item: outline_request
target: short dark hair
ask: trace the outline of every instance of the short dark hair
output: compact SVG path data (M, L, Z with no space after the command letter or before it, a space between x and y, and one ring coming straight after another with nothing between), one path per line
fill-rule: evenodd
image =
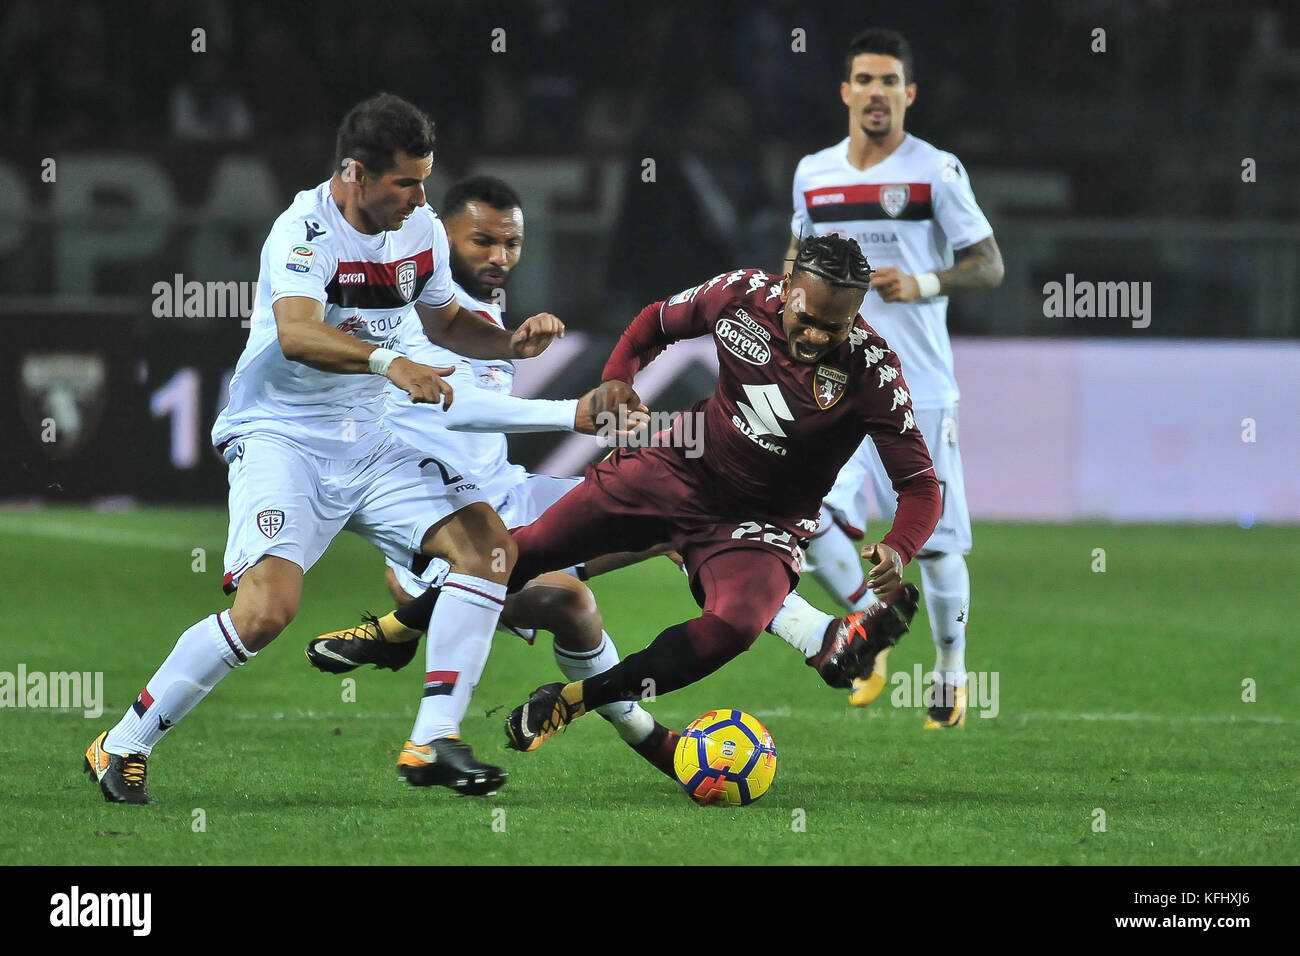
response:
M445 220L460 212L469 202L481 202L493 208L502 210L521 207L520 198L513 188L503 180L490 176L480 175L462 179L450 186L444 198L440 217Z
M355 105L344 118L339 128L336 143L335 169L340 170L348 160L357 160L372 174L381 175L395 166L398 151L419 158L433 153L435 140L434 123L423 111L401 97L386 93L381 93Z
M810 235L800 241L791 274L802 272L815 276L833 286L869 290L872 270L857 241L834 234L822 235Z
M851 83L853 60L859 55L864 53L885 55L894 57L902 62L904 74L904 84L915 83L913 60L910 45L904 36L897 31L886 28L871 28L860 33L851 40L845 57L844 70L844 80Z

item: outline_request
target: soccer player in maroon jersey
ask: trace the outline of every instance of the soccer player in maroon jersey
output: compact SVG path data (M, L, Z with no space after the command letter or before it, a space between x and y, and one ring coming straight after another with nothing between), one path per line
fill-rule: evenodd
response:
M736 270L643 309L624 333L605 368L595 399L608 409L642 406L632 386L636 373L674 341L709 334L716 340L720 369L716 392L687 412L702 419L704 455L690 459L687 441L670 439L684 428L685 415L652 447L620 450L587 470L587 479L530 525L512 531L519 554L509 587L515 589L542 572L570 566L611 551L640 550L667 540L682 555L702 616L665 629L644 649L609 670L585 681L541 686L506 719L508 744L530 752L583 713L611 701L637 699L648 688L660 695L703 679L752 645L799 579L803 542L816 529L821 502L840 469L867 434L873 438L899 499L895 523L884 539L862 550L875 564L868 579L882 602L862 617L858 628L828 630L822 651L807 660L835 687L870 673L877 652L896 643L916 611L917 590L902 583L902 570L931 534L941 512L941 495L927 447L917 428L897 357L858 314L872 272L856 241L829 234L802 240L790 275L781 279L757 270ZM672 733L661 741L665 751L676 743Z

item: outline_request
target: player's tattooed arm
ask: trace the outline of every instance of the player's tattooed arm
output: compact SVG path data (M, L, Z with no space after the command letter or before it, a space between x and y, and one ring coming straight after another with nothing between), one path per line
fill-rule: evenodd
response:
M323 371L347 374L371 373L370 357L375 347L324 323L324 305L317 300L307 297L291 296L278 299L273 306L279 344L285 357ZM442 402L449 406L453 390L441 377L452 373L453 367L430 367L399 356L389 364L386 376L409 394L413 402Z
M954 265L952 269L939 272L940 294L994 288L1001 284L1004 274L1003 260L995 237L989 237L960 250L954 251Z
M1001 283L1004 272L1003 262L995 238L991 236L954 253L954 268L936 274L939 284L938 294L947 295L957 292L970 291L996 287ZM896 267L889 266L874 270L871 277L871 287L887 302L911 302L923 296L917 277L904 273Z

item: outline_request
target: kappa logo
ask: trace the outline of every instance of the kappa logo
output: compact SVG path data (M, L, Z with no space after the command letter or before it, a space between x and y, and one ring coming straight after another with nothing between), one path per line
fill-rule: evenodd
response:
M396 270L397 288L404 301L409 302L412 298L414 292L416 280L416 263L411 259L400 264Z
M910 187L906 184L882 186L880 190L880 204L883 210L892 218L897 218L909 203L910 195Z
M848 376L845 372L826 365L820 365L817 369L814 381L814 394L819 407L823 410L827 410L837 403L845 391Z
M268 538L274 538L282 528L284 523L284 511L277 509L267 509L258 513L256 520L258 529Z

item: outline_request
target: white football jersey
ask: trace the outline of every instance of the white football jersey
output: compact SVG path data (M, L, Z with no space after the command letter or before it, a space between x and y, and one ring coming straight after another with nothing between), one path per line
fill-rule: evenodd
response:
M454 299L446 231L429 206L418 207L399 229L366 235L349 225L333 199L328 180L313 190L299 192L290 207L276 220L264 245L249 337L230 383L230 400L213 427L212 440L218 446L253 433L273 434L291 440L315 456L330 459L367 458L387 436L380 424L386 378L371 374L344 374L322 371L283 357L272 307L281 297L302 296L324 303L324 322L369 344L380 345L394 336L415 301L437 309Z
M505 488L519 482L526 473L522 467L509 464L507 438L502 432L453 431L446 426L446 416L438 405L413 404L406 392L390 384L385 394L384 425L407 444L443 463L467 480L475 481L490 502L500 497L494 493L498 485ZM435 367L456 366L456 371L447 379L453 389L453 409L471 404L470 390L478 389L509 396L513 385L514 369L512 361L468 359L429 340L417 316L413 315L399 330L394 347L413 361ZM454 293L462 306L499 326L504 328L500 305L478 301L453 280Z
M976 203L967 175L955 156L909 134L889 158L863 171L848 163L849 138L802 159L794 174L792 234L797 237L835 233L857 240L873 269L892 266L911 276L951 268L954 252L992 236L993 230ZM899 356L916 410L954 405L959 397L946 321L947 297L942 295L906 303L885 303L877 294L868 294L861 313Z

